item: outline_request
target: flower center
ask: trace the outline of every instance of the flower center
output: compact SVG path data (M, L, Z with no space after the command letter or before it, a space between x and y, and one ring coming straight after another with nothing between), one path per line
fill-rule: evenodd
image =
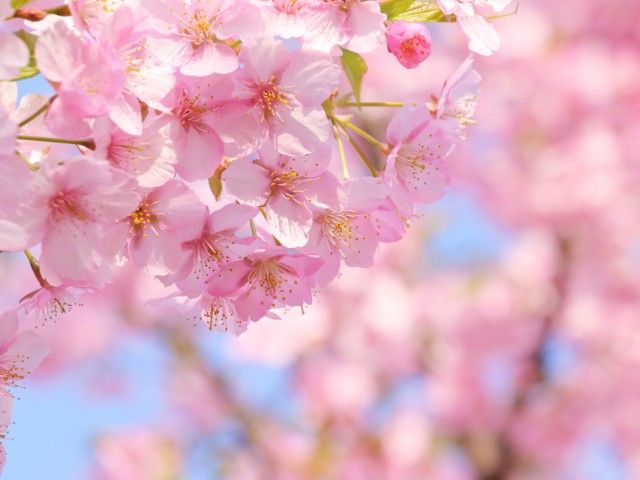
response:
M153 204L146 200L139 204L138 208L128 216L131 228L136 235L146 236L146 229L151 228L154 233L159 237L159 232L155 226L158 221L158 217L153 208Z
M182 23L181 33L186 36L191 40L192 47L196 48L206 43L213 43L219 40L213 32L213 28L217 20L217 16L209 16L201 10L197 10L184 20Z
M59 191L58 193L49 199L49 207L53 217L56 221L68 216L81 220L86 220L86 216L82 212L76 204L72 195L63 191Z
M203 115L208 111L207 107L201 103L199 95L189 96L187 92L183 90L180 97L177 108L173 112L178 118L183 128L187 130L193 128L201 133L205 133L208 129L207 125L202 119Z
M277 108L281 105L289 105L290 101L286 93L284 93L279 85L277 85L277 79L273 74L268 83L259 87L257 91L256 98L259 105L261 106L262 110L263 119L277 116Z
M284 274L289 273L288 268L280 264L274 259L268 259L257 262L253 270L249 273L248 280L250 283L264 291L270 297L276 298L278 293L285 282Z
M322 229L324 236L328 239L331 244L337 248L350 243L353 239L354 232L352 225L352 221L355 217L355 213L350 211L343 211L341 212L330 212L324 215L322 223Z
M7 386L16 386L18 382L24 378L26 373L23 369L16 366L15 363L8 365L0 365L0 384Z

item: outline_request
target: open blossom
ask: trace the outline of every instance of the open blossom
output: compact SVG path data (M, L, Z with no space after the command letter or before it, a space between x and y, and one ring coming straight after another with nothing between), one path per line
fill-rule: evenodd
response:
M380 10L380 3L376 0L310 0L309 12L307 16L307 31L304 36L304 47L328 52L332 52L336 47L343 47L359 53L370 52L384 42L384 24L386 17Z
M248 104L249 118L241 120L251 124L257 148L265 140L269 139L280 153L291 155L308 154L318 145L329 140L330 124L320 104L327 99L339 82L340 70L330 57L320 52L310 51L292 52L280 41L264 39L260 44L251 49L241 51L240 59L245 67L237 72L237 97Z
M169 276L168 281L175 283L184 294L191 297L201 295L205 290L206 281L219 269L222 264L241 259L253 250L253 237L240 238L237 234L238 230L246 227L250 219L256 216L257 210L252 207L231 203L212 213L204 211L200 229L193 238L189 238L182 242L181 248L187 255L184 264L176 274Z
M427 106L423 104L415 106L409 105L400 110L389 124L387 135L390 144L394 147L389 155L384 175L385 181L391 191L393 200L401 210L408 212L412 211L412 201L426 202L436 200L443 195L445 186L449 184L448 170L444 161L452 151L458 138L456 124L450 121L431 118Z
M170 125L167 119L150 113L143 123L142 135L132 135L123 131L105 117L100 118L93 124L93 135L96 146L95 154L99 157L108 159L114 167L121 169L135 177L140 187L150 188L159 186L165 183L174 176L177 157L169 133Z
M181 248L182 241L193 238L200 228L205 208L194 193L180 180L171 180L160 187L142 193L142 198L139 203L122 216L118 231L114 236L117 244L125 244L124 253L138 266L160 275L172 273L181 267L186 257Z
M320 197L318 202L314 207L314 220L307 249L310 252L317 252L324 262L317 275L318 281L322 286L337 276L342 260L348 266L368 267L373 264L373 258L380 240L379 232L380 224L372 213L382 204L388 194L387 190L381 182L374 179L363 178L346 182L340 189L337 195L326 194Z
M104 242L104 237L109 234L118 222L134 209L140 198L135 191L135 181L125 173L109 166L108 162L84 156L61 161L51 158L41 162L29 203L31 228L36 238L41 238L42 246L40 264L44 277L51 283L57 285L63 283L88 286L101 284L108 273L109 263L116 252Z
M249 322L249 318L242 318L238 312L237 306L237 300L232 296L213 296L205 291L202 295L194 300L190 300L191 307L186 316L195 320L203 323L209 330L224 333L230 333L237 336L246 331Z
M300 306L312 303L312 290L316 285L314 275L322 265L322 260L314 256L302 254L290 254L285 247L266 247L255 251L242 260L228 263L209 279L208 290L211 295L224 297L237 293L236 308L240 318L256 321L263 317L270 309L287 306Z
M475 122L472 119L476 109L478 91L481 79L479 73L473 69L473 57L469 56L447 80L444 85L436 106L432 112L437 118L452 119L458 122L462 128Z
M49 348L38 335L31 331L18 332L18 318L15 310L11 310L0 316L0 397L9 394L9 389L15 386L35 369L39 365L49 352Z
M252 160L247 158L234 161L225 171L223 177L228 192L244 203L255 206L265 206L266 216L270 231L284 246L292 248L301 247L307 243L313 219L313 215L310 208L310 202L318 192L324 190L335 191L337 180L326 170L332 155L328 148L318 148L311 154L294 157L279 154L272 147L266 146L260 151L258 160Z
M124 106L122 102L126 102L121 93L126 82L125 68L112 53L104 50L94 38L73 29L65 22L61 20L54 23L40 35L35 54L40 71L48 80L57 84L58 96L47 113L47 121L50 128L58 134L78 138L89 134L90 130L84 118L93 118L103 115L109 115L112 120L122 128L130 133L137 133L126 116L120 114L130 110L131 105Z
M10 424L14 398L11 389L16 387L19 383L36 368L48 354L50 349L37 334L31 331L18 332L19 323L16 310L10 310L0 316L0 440L4 439ZM5 454L4 447L0 441L0 474L5 464Z
M216 73L223 74L231 73L238 68L239 64L236 53L230 44L239 40L246 43L260 35L264 28L258 8L247 0L164 0L160 2L154 0L146 2L159 30L166 38L163 51L169 61L179 69L182 74L201 77Z
M431 53L431 37L428 29L425 25L417 23L397 22L393 22L387 28L386 32L387 44L389 51L395 55L400 63L407 68L415 68L421 63L428 58Z
M171 91L175 81L172 67L160 58L161 53L151 32L146 13L140 9L121 4L113 13L97 38L90 32L74 29L61 19L42 31L36 49L36 57L40 70L47 79L58 84L58 97L47 114L48 125L58 133L76 138L89 133L84 120L106 115L123 130L129 134L140 135L142 127L141 101L156 109L166 109L160 101Z
M224 144L218 131L225 126L225 119L234 117L235 102L229 100L233 87L231 80L224 76L214 75L209 77L195 79L181 76L167 101L171 108L171 113L168 117L170 138L176 155L179 159L176 169L179 175L188 181L209 178L224 156Z
M163 100L172 89L175 83L174 69L167 61L158 38L154 37L147 11L140 8L123 4L114 11L99 38L101 49L110 52L124 67L124 81L123 90L112 106L108 116L127 133L138 134L142 133L142 118L139 101L156 110L166 111L167 107L163 104Z
M36 324L43 325L56 320L61 316L68 313L80 304L77 298L79 291L77 288L62 286L53 286L45 283L42 287L24 296L20 301L20 311L27 317L35 319Z

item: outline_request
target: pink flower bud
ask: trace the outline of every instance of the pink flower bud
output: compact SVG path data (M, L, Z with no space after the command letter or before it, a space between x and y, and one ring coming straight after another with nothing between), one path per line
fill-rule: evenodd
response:
M425 25L419 23L393 22L388 27L386 33L387 45L390 52L394 54L402 65L407 68L415 68L422 62L428 58L431 53L431 47L432 43L429 31Z

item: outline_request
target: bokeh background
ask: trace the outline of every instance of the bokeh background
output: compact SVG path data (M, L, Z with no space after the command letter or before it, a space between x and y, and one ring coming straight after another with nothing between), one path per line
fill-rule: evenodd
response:
M452 186L444 199L426 208L403 241L382 250L374 270L348 270L305 311L291 310L280 320L263 319L238 339L188 324L167 307L151 308L144 303L163 294L160 284L128 268L115 285L52 324L37 327L52 341L54 352L19 393L8 440L4 478L11 480L341 479L348 480L560 479L609 480L640 478L640 132L640 4L637 0L522 0L517 14L494 21L502 36L502 47L495 56L475 60L483 79L476 121L465 144L451 157ZM433 93L466 56L466 42L456 25L434 25L434 55L416 70L406 72L385 50L369 55L364 100L396 100ZM9 307L34 286L25 259L3 255L0 259L1 301ZM381 133L392 111L368 111L358 121ZM20 93L51 93L45 82L39 77L20 82Z

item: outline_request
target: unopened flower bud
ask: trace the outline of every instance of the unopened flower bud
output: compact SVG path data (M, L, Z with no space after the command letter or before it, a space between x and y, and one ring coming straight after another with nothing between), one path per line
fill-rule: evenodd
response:
M402 65L407 68L415 68L422 62L428 58L431 53L432 40L429 31L425 25L419 23L393 22L388 27L386 33L387 45L390 52L394 54Z

